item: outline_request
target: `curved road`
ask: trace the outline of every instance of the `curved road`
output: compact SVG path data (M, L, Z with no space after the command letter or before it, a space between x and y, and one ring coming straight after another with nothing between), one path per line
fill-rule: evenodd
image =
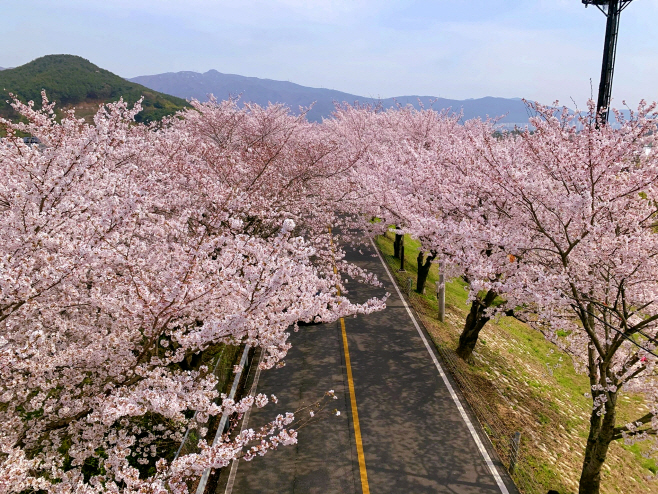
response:
M279 404L252 411L248 427L258 427L278 413L294 410L321 397L328 389L334 389L339 399L329 404L341 411L340 416L327 416L300 431L298 445L283 448L248 462L235 463L232 476L228 468L223 470L215 492L219 494L275 493L280 494L373 494L396 493L518 494L456 387L443 372L429 339L417 325L389 276L383 263L372 246L362 252L350 252L347 259L377 274L385 288L377 288L355 283L348 285L350 300L361 301L390 292L385 311L344 321L352 379L349 379L341 322L305 327L291 336L292 347L284 368L263 372L258 382L258 392L278 395ZM350 380L353 386L357 416L352 413L354 403L350 396ZM359 433L355 434L355 422L358 418L362 449L358 447Z

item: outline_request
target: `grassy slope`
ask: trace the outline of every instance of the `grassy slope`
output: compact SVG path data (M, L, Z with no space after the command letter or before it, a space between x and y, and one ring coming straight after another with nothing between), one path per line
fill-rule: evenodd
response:
M143 110L137 117L138 121L148 122L161 119L163 116L172 114L189 105L183 99L157 92L135 83L126 80L79 57L70 55L47 55L17 68L0 71L0 117L16 118L16 114L7 102L11 92L24 102L32 100L39 106L41 102L41 90L45 89L49 100L56 101L58 109L76 107L78 116L87 118L96 112L100 104L115 101L121 97L131 105L143 96Z
M500 448L488 423L499 424L506 439L516 431L522 431L521 453L533 479L530 484L540 484L527 492L545 492L549 489L556 489L562 494L577 492L587 433L591 400L584 395L588 392L588 379L575 372L569 356L561 352L538 332L513 318L504 317L496 321L490 321L484 329L475 350L473 363L469 366L455 357L458 372L464 375L471 388L465 395L470 402L474 399L485 402L485 408L495 417L483 424L507 465L506 443ZM435 343L452 356L469 307L464 283L459 279L446 284L446 323L440 323L436 316L438 308L433 286L438 279L437 265L432 265L425 295L413 294L412 303ZM603 474L602 493L658 492L658 484L646 482L645 477L657 468L654 461L643 459L639 445L630 448L617 441L611 445ZM645 413L646 408L641 397L622 394L617 422L624 423ZM394 272L400 286L406 286L404 278L410 276L415 279L417 272L415 260L419 244L408 237L405 241L407 273ZM400 261L393 259L393 238L389 236L378 238L378 245L389 265L398 268Z

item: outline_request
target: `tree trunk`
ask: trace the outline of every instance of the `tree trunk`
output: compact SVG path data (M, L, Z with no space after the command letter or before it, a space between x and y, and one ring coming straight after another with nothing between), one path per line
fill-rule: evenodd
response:
M601 474L602 467L605 461L609 446L613 439L614 435L616 416L616 403L617 397L616 393L608 392L608 400L605 405L605 413L599 416L596 410L592 411L590 419L590 428L579 485L579 494L599 494L600 490ZM604 392L599 392L599 394L604 394Z
M484 297L477 296L473 302L470 310L465 322L465 325L459 340L459 345L456 351L457 355L464 360L468 360L471 356L477 342L480 332L491 317L486 316L486 309L492 305L497 295L495 291L489 290Z
M431 266L431 262L436 258L436 253L431 251L423 263L424 253L420 250L417 259L418 272L416 288L417 293L424 293L425 284L428 277Z
M191 371L196 370L200 363L201 363L203 351L199 351L199 352L188 355L181 361L179 362L179 366L184 370Z
M400 247L402 242L403 236L404 235L395 234L394 247L394 258L399 259L400 257Z

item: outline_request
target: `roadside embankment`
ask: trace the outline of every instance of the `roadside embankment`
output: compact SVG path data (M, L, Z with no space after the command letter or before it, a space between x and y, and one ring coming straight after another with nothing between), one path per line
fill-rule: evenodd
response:
M577 493L587 434L591 402L587 377L576 373L570 357L544 338L542 334L514 318L504 317L489 322L482 332L471 362L465 363L454 353L469 307L464 281L456 279L446 284L446 311L444 324L437 320L438 306L434 287L438 277L438 265L432 265L424 294L412 291L409 300L489 437L499 455L508 468L512 453L512 438L517 431L521 433L520 448L513 477L519 488L526 494L545 494L550 488L564 494ZM601 492L606 494L636 492L658 492L658 485L646 480L646 476L656 472L656 462L643 458L641 446L626 447L620 440L611 445L604 468ZM398 272L399 260L393 257L393 234L377 237L377 245L401 288L406 291L408 277L412 278L414 288L417 271L415 260L419 244L409 237L405 238L406 258L406 272ZM624 424L646 408L641 396L622 394L617 423Z

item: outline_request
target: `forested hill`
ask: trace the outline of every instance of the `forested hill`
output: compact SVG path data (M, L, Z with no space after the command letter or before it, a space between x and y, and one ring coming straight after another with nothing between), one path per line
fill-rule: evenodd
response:
M39 106L41 102L41 92L44 88L50 101L56 101L58 109L76 107L78 116L87 117L95 113L99 104L115 101L121 97L131 105L143 96L143 111L136 117L138 121L146 122L160 119L166 115L172 114L188 105L184 99L161 93L125 79L95 65L83 58L71 55L47 55L19 67L0 70L0 116L12 118L16 117L15 112L7 102L9 98L8 93L12 93L25 102L32 100Z

